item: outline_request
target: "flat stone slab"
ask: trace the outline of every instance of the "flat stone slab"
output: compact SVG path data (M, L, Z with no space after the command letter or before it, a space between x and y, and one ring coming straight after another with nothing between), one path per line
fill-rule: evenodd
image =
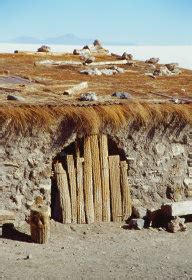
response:
M167 216L173 217L175 216L179 216L192 215L192 201L183 201L181 202L176 202L162 205L161 208L162 213Z

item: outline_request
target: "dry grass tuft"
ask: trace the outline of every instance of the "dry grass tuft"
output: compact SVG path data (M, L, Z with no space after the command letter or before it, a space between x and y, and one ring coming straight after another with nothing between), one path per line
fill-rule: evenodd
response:
M6 127L6 133L11 134L30 134L33 128L38 128L42 131L48 131L52 125L57 125L61 122L64 122L69 128L73 128L84 133L90 134L91 133L97 133L107 126L109 126L115 130L125 125L130 121L135 121L141 124L145 124L152 123L157 124L161 122L165 122L172 117L179 122L183 121L192 124L192 116L191 112L192 106L191 104L160 104L138 103L124 103L126 104L112 105L102 105L81 107L73 106L60 105L55 106L51 105L44 106L36 105L24 105L16 106L12 105L6 106L0 106L0 125Z

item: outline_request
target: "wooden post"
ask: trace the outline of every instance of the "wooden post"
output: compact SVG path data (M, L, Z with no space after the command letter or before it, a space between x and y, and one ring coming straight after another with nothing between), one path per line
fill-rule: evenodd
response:
M47 242L50 236L50 210L48 206L40 205L35 205L31 207L30 223L31 233L31 238L33 242L37 243L42 244Z
M106 222L110 222L110 197L109 178L109 174L108 155L108 140L107 135L102 135L99 137L100 149L100 155L101 171L102 189L103 210L103 221Z
M67 155L67 167L69 179L70 194L71 198L71 219L72 223L77 223L77 194L76 177L76 172L73 155Z
M78 158L77 156L77 215L78 223L80 224L84 224L85 222L85 210L84 199L83 178L83 163L84 159L82 158Z
M122 220L122 205L121 198L120 179L120 171L119 164L120 160L118 155L116 156L117 155L113 156L109 156L109 168L110 174L111 200L111 207L112 217L112 221L117 222L121 222Z
M91 136L90 137L91 152L92 158L92 164L93 182L94 201L95 219L96 222L101 222L102 220L102 196L101 177L101 173L100 158L98 141L98 137L97 135L93 135Z
M58 188L59 192L60 200L60 204L62 211L62 223L71 223L71 203L70 199L68 183L66 171L63 168L62 164L58 162L54 165L54 166L57 183Z
M93 194L92 173L92 161L91 154L90 139L89 137L85 137L84 140L84 185L85 197L85 201L86 219L88 224L93 223L94 221L94 213Z
M121 161L120 164L121 180L122 198L122 204L123 220L126 220L131 216L132 212L132 207L130 191L128 180L128 176L127 171L128 167L126 161Z

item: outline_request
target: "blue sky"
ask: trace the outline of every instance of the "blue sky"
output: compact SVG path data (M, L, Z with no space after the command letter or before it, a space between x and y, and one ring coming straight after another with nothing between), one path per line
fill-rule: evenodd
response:
M137 44L192 44L192 0L0 0L0 39L5 41L13 38L25 35L40 38L55 37L63 35L68 33L72 33L79 37L88 38L98 38L105 41L126 42L133 42Z

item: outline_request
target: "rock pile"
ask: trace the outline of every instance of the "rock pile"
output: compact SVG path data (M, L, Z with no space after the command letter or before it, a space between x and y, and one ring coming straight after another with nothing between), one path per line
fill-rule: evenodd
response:
M191 215L192 211L192 202L190 201L185 201L181 202L177 202L166 204L162 204L161 208L149 210L141 206L133 206L132 211L132 216L129 222L128 227L131 229L143 229L144 227L148 228L149 227L156 227L161 229L165 229L170 232L174 233L180 231L184 231L188 228L187 227L185 223L185 218L182 216L186 216Z
M39 48L38 48L37 52L46 52L47 53L51 51L51 48L49 46L43 45Z
M112 66L107 68L101 69L95 68L91 68L83 70L80 71L81 74L94 75L100 76L101 75L105 75L110 76L116 74L124 73L125 71L124 69L116 66Z
M167 64L159 67L159 68L154 70L153 75L156 76L172 76L180 74L182 71L178 68L178 64L174 63L175 64L170 63L172 64Z
M74 48L73 54L75 55L79 55L83 57L85 57L86 60L89 56L91 56L99 54L105 55L109 54L109 51L103 48L103 47L100 41L98 40L96 40L92 43L94 44L84 46L81 50L75 49Z

